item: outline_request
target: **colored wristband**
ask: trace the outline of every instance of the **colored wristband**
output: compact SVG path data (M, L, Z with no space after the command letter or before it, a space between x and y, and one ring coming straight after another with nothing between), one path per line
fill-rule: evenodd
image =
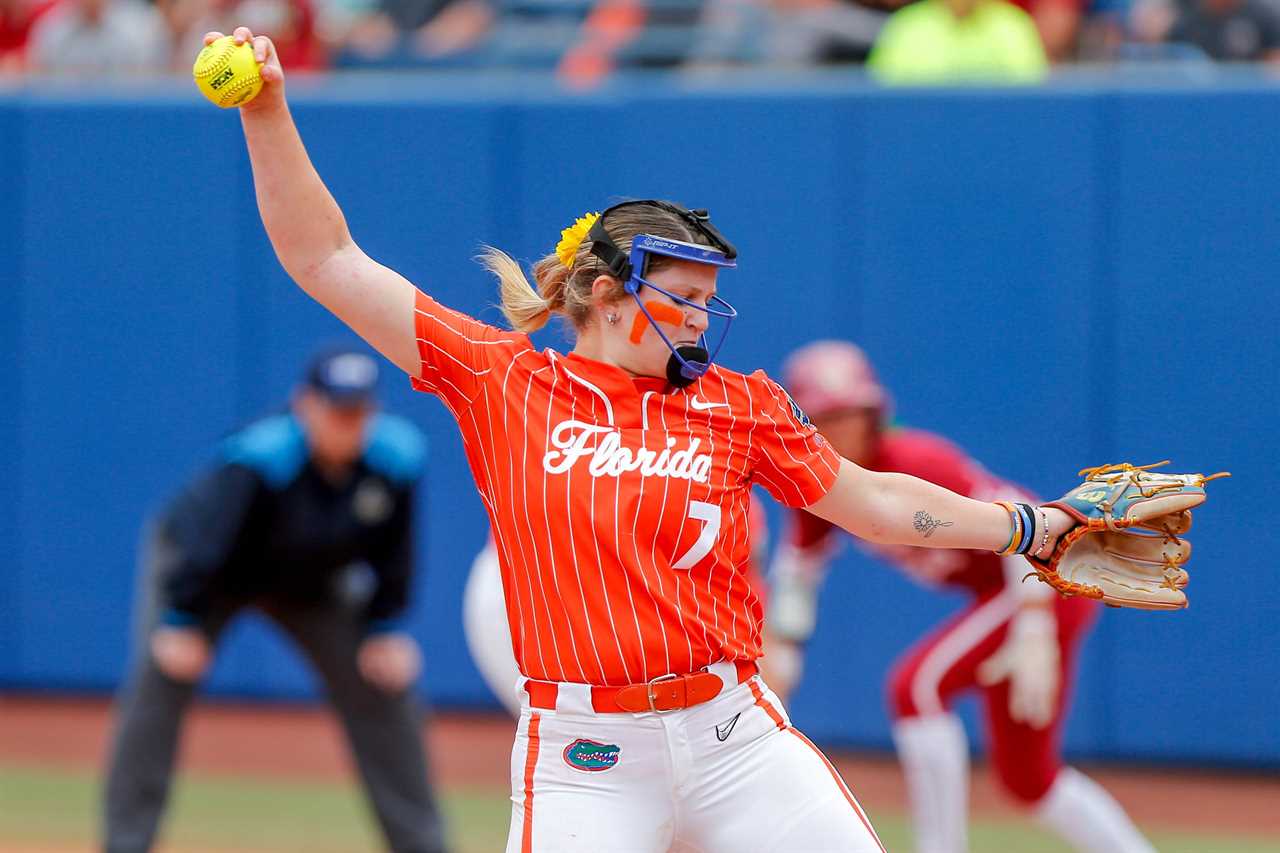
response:
M1021 515L1011 502L1003 501L995 501L996 504L1004 508L1009 514L1012 528L1010 540L1003 548L996 552L1002 556L1008 556L1014 554L1022 538L1022 528Z
M1023 555L1029 552L1036 539L1038 524L1038 520L1033 508L1029 505L1024 503L1016 504L1023 522L1023 535L1015 553Z

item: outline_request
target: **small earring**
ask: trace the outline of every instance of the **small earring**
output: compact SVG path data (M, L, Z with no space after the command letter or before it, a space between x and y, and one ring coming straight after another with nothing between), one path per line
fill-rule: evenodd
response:
M611 325L616 325L619 319L619 315L615 313L607 313L606 318L607 322Z

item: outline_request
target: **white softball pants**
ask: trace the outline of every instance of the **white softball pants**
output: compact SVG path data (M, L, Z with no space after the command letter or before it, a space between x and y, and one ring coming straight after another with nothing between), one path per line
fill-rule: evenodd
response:
M594 713L583 685L561 685L556 710L532 708L524 697L512 754L512 815L506 853L884 853L863 809L823 754L792 726L778 698L756 676L741 684L726 686L716 698L690 708L664 713Z

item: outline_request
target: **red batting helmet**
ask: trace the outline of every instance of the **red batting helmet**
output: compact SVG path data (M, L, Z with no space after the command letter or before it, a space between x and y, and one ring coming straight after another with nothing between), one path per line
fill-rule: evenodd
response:
M869 361L861 349L849 342L832 340L823 340L808 344L793 352L784 363L784 385L797 404L810 415L819 415L845 409L876 409L884 415L890 408L891 398L880 383Z

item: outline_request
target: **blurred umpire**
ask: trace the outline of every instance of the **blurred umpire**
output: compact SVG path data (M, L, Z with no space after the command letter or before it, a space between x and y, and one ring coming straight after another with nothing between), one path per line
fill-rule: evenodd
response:
M408 422L376 412L377 364L369 354L353 350L331 350L316 356L295 392L288 413L256 421L223 442L216 465L185 488L146 532L137 623L139 641L134 668L122 691L105 792L105 850L111 853L150 851L167 795L181 720L224 628L242 607L258 608L296 642L324 681L330 699L339 714L388 845L396 853L424 853L443 850L441 823L428 781L417 706L411 688L421 669L418 647L396 622L406 605L414 563L413 504L425 452L424 438Z

